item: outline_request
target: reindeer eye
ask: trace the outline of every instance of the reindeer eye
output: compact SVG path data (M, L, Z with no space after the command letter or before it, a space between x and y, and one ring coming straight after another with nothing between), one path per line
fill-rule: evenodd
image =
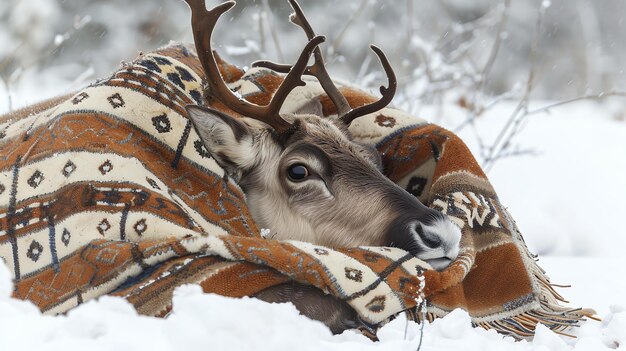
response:
M299 164L297 164L289 167L288 172L288 177L291 181L298 182L304 180L307 176L308 178L309 173L308 169L303 165Z

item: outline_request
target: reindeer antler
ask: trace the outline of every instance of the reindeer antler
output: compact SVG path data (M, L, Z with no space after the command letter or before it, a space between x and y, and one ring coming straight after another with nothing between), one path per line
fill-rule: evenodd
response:
M353 120L364 115L378 111L388 105L392 100L395 94L397 87L397 80L392 67L387 58L381 49L371 44L370 47L378 57L384 69L388 79L388 87L380 86L380 90L382 97L377 101L351 110L347 113L339 117L346 125L350 125Z
M377 111L388 105L392 100L397 88L397 80L394 72L388 60L380 48L370 44L370 47L378 57L385 71L388 78L388 87L381 86L380 91L383 97L375 102L353 109L351 109L346 99L341 93L335 85L326 70L323 56L319 47L316 47L313 52L315 63L305 69L304 74L311 75L317 78L326 93L334 103L337 109L339 118L345 125L349 125L354 119ZM290 18L291 22L297 25L303 29L309 40L315 37L315 33L296 0L288 0L294 11ZM253 67L265 67L281 73L287 73L293 67L289 65L274 63L270 61L257 61L252 64Z
M317 79L324 90L336 106L339 115L342 115L350 111L350 106L345 98L339 91L332 81L325 68L325 64L323 56L319 47L316 47L313 53L314 57L314 64L306 69L304 74L311 75ZM294 11L290 16L290 21L303 29L309 40L315 37L315 33L310 25L297 1L293 0L288 0ZM251 67L263 67L271 69L277 72L286 73L291 67L290 65L278 64L266 60L253 62Z
M235 1L227 1L210 10L206 9L204 0L185 0L192 10L192 27L194 39L198 56L203 66L210 90L221 102L239 114L267 123L279 133L286 132L292 125L281 117L279 113L281 107L288 95L294 88L305 84L301 79L302 75L307 68L309 58L314 50L326 39L322 36L316 36L311 39L304 48L295 64L290 68L283 82L277 90L269 104L264 106L254 104L236 96L228 87L221 76L211 45L211 36L216 23L220 16L229 10L235 5Z
M245 116L265 122L272 127L280 134L293 126L279 115L280 109L288 95L294 88L305 84L301 78L303 74L311 75L317 78L324 90L336 106L339 118L344 124L349 125L355 119L364 115L380 110L390 103L395 93L397 86L396 77L388 60L382 51L378 47L370 45L371 49L375 52L384 68L388 78L388 87L380 86L382 97L376 102L352 109L345 98L334 84L327 71L319 45L326 40L324 36L316 36L313 30L296 0L288 0L295 12L289 17L292 22L303 29L309 40L294 65L277 64L269 61L258 61L252 64L253 67L265 67L287 75L268 105L262 106L251 103L237 96L228 88L221 75L211 45L211 35L218 19L235 5L235 1L227 1L207 11L204 0L186 0L192 11L192 29L198 55L205 72L211 93L227 106L236 112ZM311 66L307 66L310 55L314 54L314 62Z

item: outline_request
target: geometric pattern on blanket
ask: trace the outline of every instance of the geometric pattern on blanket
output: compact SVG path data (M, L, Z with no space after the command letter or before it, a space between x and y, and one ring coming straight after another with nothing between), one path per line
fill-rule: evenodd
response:
M518 337L532 336L537 321L558 332L577 323L587 312L562 307L558 296L526 247L520 233L469 150L455 134L390 107L354 121L349 128L356 140L376 146L382 155L386 175L429 206L443 212L462 228L462 249L458 259L442 273L429 269L428 265L400 249L376 247L333 249L302 242L263 239L246 206L243 192L214 161L194 131L183 107L188 104L207 104L234 116L239 115L202 93L203 72L195 54L182 45L173 45L145 55L67 99L20 118L14 115L0 119L0 256L14 273L16 297L33 301L45 313L62 313L87 300L106 294L126 297L143 315L164 316L171 310L172 289L184 283L199 283L204 291L237 297L251 295L291 279L315 286L348 302L364 321L376 327L403 310L415 319L416 297L425 294L429 319L442 316L458 306L467 310L476 324ZM283 77L263 69L242 70L220 60L221 73L232 88L253 103L266 104ZM321 105L324 116L335 114L334 106L316 81L305 77L307 84L292 91L281 112L298 112L313 103ZM342 91L353 108L374 100L373 96L343 85ZM420 292L420 279L426 279L425 288Z

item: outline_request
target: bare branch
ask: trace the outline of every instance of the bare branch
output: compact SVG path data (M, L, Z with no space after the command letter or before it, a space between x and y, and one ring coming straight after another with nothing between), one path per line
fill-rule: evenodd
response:
M277 33L274 26L273 27L273 22L270 16L266 16L267 24L269 30L276 49L279 61L284 62L284 56L281 48L280 45ZM263 0L262 2L265 13L271 13L271 9L268 3L268 0Z
M540 5L532 41L530 56L530 67L523 97L518 104L502 129L490 147L487 148L487 152L482 165L487 172L492 168L495 162L508 150L511 145L511 141L517 134L522 121L528 114L528 108L530 97L535 81L535 69L537 57L539 38L545 14L545 7Z
M589 100L601 100L610 97L626 97L626 92L618 91L612 91L610 92L597 94L595 95L590 95L582 96L554 103L535 109L527 111L526 115L531 115L545 112L549 113L551 109L565 105L580 101Z
M499 52L500 47L504 36L504 30L508 20L510 8L510 0L505 0L502 8L494 41L487 60L475 79L471 102L468 115L464 121L453 130L456 132L460 131L465 127L474 123L475 118L483 113L486 109L484 108L483 99L485 86ZM466 45L470 45L468 42Z
M510 8L510 0L505 0L504 4L504 8L502 12L501 18L498 24L497 34L495 39L487 61L483 68L481 73L480 88L482 89L486 81L486 77L490 74L499 51L503 38L504 30L508 21L508 19Z

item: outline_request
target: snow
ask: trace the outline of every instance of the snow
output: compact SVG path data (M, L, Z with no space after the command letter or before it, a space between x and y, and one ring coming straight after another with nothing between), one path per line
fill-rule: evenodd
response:
M90 301L71 311L67 315L58 317L42 316L34 305L29 302L8 298L11 289L10 274L3 265L0 273L0 350L80 350L194 350L198 349L221 350L341 350L345 351L382 350L416 350L421 337L419 324L405 320L402 316L385 325L378 334L380 341L374 342L350 330L340 335L332 335L324 325L301 316L292 304L270 304L252 298L235 299L212 294L203 294L198 285L181 286L175 292L173 313L166 319L139 316L130 304L121 298L105 296L96 301ZM465 311L455 310L446 317L424 326L422 350L474 350L478 351L503 350L600 350L626 343L626 309L615 308L603 322L587 323L577 331L578 339L564 338L540 325L533 342L515 342L511 337L503 337L495 332L471 327L469 317Z

